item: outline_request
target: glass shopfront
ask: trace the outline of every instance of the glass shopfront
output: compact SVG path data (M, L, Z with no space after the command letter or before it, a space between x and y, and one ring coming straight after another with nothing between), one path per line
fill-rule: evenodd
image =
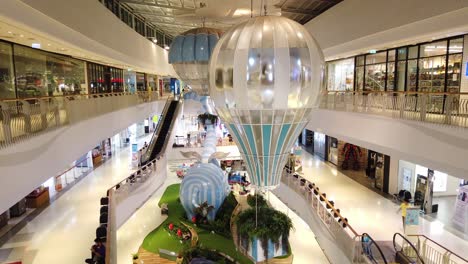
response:
M344 91L348 90L363 91L401 91L424 92L443 92L456 93L460 91L463 50L463 36L459 36L411 46L407 46L358 56L341 60L327 62L328 80L328 91ZM443 106L443 96L430 96L427 103L431 112L439 112Z
M94 63L87 63L88 80L89 84L89 89L90 93L100 93L123 92L124 90L124 75L122 69L115 68Z
M348 91L353 90L354 86L354 59L343 59L345 60L332 61L327 64L328 80L327 84L330 90L343 91Z
M24 98L44 96L53 96L86 93L84 62L68 57L38 50L15 44L13 47L16 79L16 94L18 98Z
M137 91L147 91L146 85L146 81L145 74L143 73L138 73L137 71L136 75L136 79L137 83L136 82Z

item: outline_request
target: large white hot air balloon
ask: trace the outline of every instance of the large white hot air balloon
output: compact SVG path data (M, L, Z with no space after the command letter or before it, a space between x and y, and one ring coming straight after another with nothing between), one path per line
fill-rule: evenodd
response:
M260 189L272 189L279 185L281 173L294 142L307 123L311 110L318 105L319 96L324 76L324 61L322 52L317 43L303 26L285 17L273 16L259 16L233 27L220 38L211 56L209 73L210 83L210 95L214 102L218 115L227 126L234 138L247 165L252 184Z

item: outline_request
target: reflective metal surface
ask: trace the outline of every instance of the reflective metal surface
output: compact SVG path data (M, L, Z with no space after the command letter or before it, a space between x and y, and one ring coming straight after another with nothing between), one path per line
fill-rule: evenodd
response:
M281 173L291 148L300 132L306 124L311 109L317 106L323 80L324 64L323 54L317 44L304 27L293 21L283 17L271 16L262 16L253 18L233 28L224 34L216 46L210 61L210 94L220 117L227 125L247 163L252 183L259 188L273 188L279 184Z

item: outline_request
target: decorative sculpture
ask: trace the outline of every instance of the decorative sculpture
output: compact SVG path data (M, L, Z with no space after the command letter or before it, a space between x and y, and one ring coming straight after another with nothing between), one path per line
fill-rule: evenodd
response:
M323 54L315 41L303 26L285 17L269 16L259 16L233 27L221 37L211 56L209 73L210 81L210 95L214 102L216 111L232 134L247 165L252 184L261 189L272 189L279 185L281 174L294 142L309 120L311 109L317 106L321 86L323 81L324 63Z
M207 220L211 221L214 220L216 214L230 190L227 180L222 170L216 165L209 163L203 163L201 164L197 164L188 171L181 184L180 191L180 196L181 202L186 212L187 218L190 219L197 216L197 208L201 208L203 204L207 205L202 208L207 208L206 216ZM207 209L213 206L212 211Z

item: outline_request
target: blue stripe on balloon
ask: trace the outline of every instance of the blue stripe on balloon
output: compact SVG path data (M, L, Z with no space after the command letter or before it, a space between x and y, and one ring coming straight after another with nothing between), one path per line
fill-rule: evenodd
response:
M195 43L195 36L193 35L186 35L183 42L182 51L182 62L193 62L195 59L194 45Z
M252 256L254 260L259 260L257 259L258 253L258 246L257 239L253 238L251 239L252 247L251 245L252 251Z
M197 34L195 37L195 61L208 61L209 59L209 43L208 36L205 34Z
M270 146L271 137L272 129L272 125L268 124L263 124L265 125L262 125L263 148L263 155L264 153L263 162L264 170L263 174L264 180L264 185L267 186L269 185L268 181L269 177L270 176L268 171L269 167Z
M283 124L281 130L278 140L276 150L276 154L282 154L284 150L283 151L283 146L288 142L284 142L287 135L290 127L291 127L291 124Z
M218 35L214 35L212 34L208 36L209 48L209 56L211 59L211 54L212 54L215 47L219 39Z
M180 36L175 37L174 41L172 42L170 50L168 55L169 59L169 63L171 64L175 63L182 62L182 48L184 40L184 36L178 35Z
M258 153L256 147L256 143L255 141L253 132L252 127L251 125L243 125L246 136L247 136L248 142L252 152L253 159L255 163L256 167L256 171L257 183L256 185L260 185L261 182L260 177L261 171L259 167L259 161L255 162L255 159L258 158ZM253 179L253 174L252 177Z

